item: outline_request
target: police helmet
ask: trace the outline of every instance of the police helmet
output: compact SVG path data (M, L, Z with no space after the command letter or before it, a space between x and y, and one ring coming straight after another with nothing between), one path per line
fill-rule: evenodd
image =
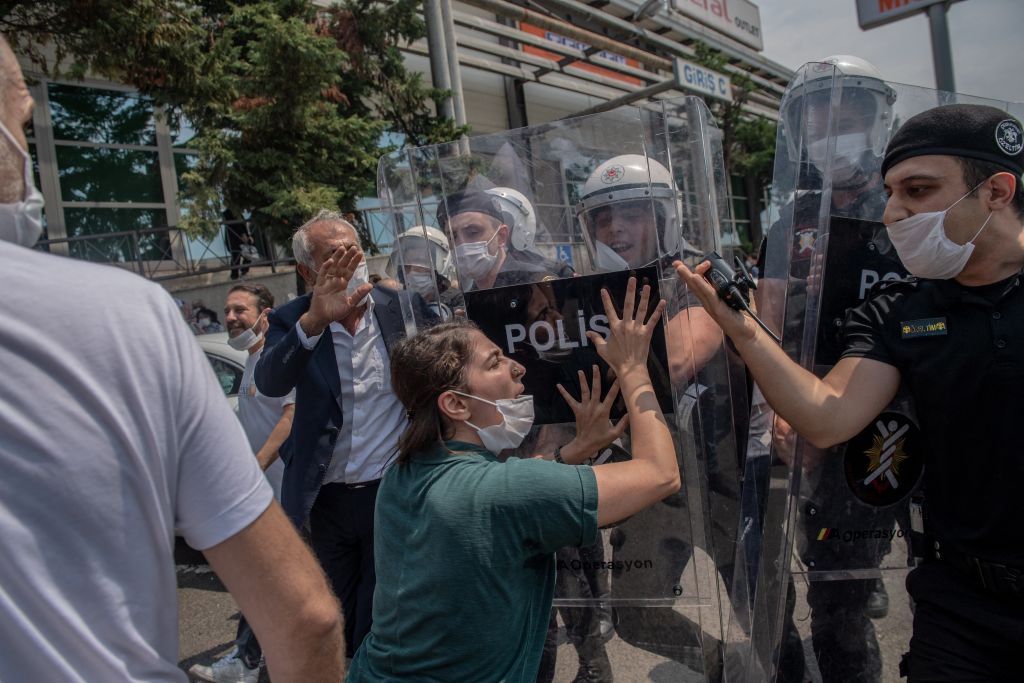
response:
M665 166L656 160L640 154L623 154L609 159L597 166L585 182L577 207L577 215L582 225L584 239L594 265L599 270L621 269L646 264L613 265L614 256L609 254L605 245L601 245L596 238L597 217L602 210L618 204L630 202L646 202L652 207L656 218L658 256L677 253L679 246L679 200L676 186L671 174Z
M529 200L519 191L509 187L494 187L484 191L496 199L503 215L503 222L510 227L510 243L513 248L520 251L527 251L532 249L536 237L537 227L537 217L533 206Z
M453 269L453 262L448 240L442 231L433 227L418 225L410 228L399 235L392 247L392 251L386 267L386 272L389 276L398 278L404 282L404 266L417 266L431 269L447 278L451 277Z
M896 91L886 83L878 69L865 59L848 55L836 55L803 66L788 87L780 107L780 119L786 130L787 152L791 160L809 160L820 169L826 164L831 142L834 151L833 170L842 173L843 158L852 159L856 146L878 158L882 156L893 125L892 106L896 99ZM841 112L848 114L839 122L832 121L832 116ZM801 138L807 143L807 150L798 149ZM864 139L854 144L849 138L861 135ZM858 130L844 130L844 126L853 126Z

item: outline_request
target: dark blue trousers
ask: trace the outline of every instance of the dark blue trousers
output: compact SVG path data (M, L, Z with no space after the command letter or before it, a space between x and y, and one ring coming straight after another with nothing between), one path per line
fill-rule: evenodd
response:
M347 656L352 657L369 631L372 623L372 600L375 584L373 521L378 482L363 486L353 486L346 484L325 484L320 489L310 514L310 528L312 548L341 604L344 617L344 631Z

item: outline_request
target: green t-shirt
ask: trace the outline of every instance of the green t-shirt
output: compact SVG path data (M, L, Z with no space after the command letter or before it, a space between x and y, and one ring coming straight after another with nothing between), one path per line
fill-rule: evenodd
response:
M354 657L347 680L351 683L375 681L426 681L531 683L535 682L553 600L556 549L566 545L592 545L597 539L597 487L593 471L587 466L568 466L545 460L511 458L503 463L480 446L452 441L430 453L419 455L406 465L394 465L383 478L376 501L375 534L376 590L374 596L372 630Z

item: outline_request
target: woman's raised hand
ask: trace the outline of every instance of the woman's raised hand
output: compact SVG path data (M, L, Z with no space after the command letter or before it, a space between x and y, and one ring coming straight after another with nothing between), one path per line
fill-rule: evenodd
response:
M592 365L592 383L588 387L586 375L582 369L578 371L581 393L579 402L560 383L556 387L573 412L576 420L576 438L564 447L562 453L567 462L575 464L585 458L591 456L623 435L628 425L628 414L613 424L610 419L611 409L619 393L618 379L613 382L604 400L600 399L602 390L600 372L597 365Z
M647 318L651 288L646 284L642 289L639 302L636 302L636 277L631 277L628 282L621 317L617 314L607 290L602 289L601 295L609 325L610 332L606 340L593 331L586 332L601 358L609 364L620 379L631 372L642 368L646 374L646 364L652 335L666 305L664 300L659 300L649 318Z

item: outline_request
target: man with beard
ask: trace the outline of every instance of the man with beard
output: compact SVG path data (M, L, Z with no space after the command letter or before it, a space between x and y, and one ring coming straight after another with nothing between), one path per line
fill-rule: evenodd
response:
M248 352L238 395L238 417L261 468L274 489L275 497L279 500L285 464L278 454L291 433L295 399L294 390L283 397L269 397L259 392L253 380L253 374L264 345L264 335L268 326L266 317L274 306L274 297L267 287L261 284L238 284L229 290L224 309L230 347ZM228 655L208 666L196 664L190 670L190 674L204 681L215 683L255 683L258 679L263 652L244 615L240 618L236 638L236 648Z

